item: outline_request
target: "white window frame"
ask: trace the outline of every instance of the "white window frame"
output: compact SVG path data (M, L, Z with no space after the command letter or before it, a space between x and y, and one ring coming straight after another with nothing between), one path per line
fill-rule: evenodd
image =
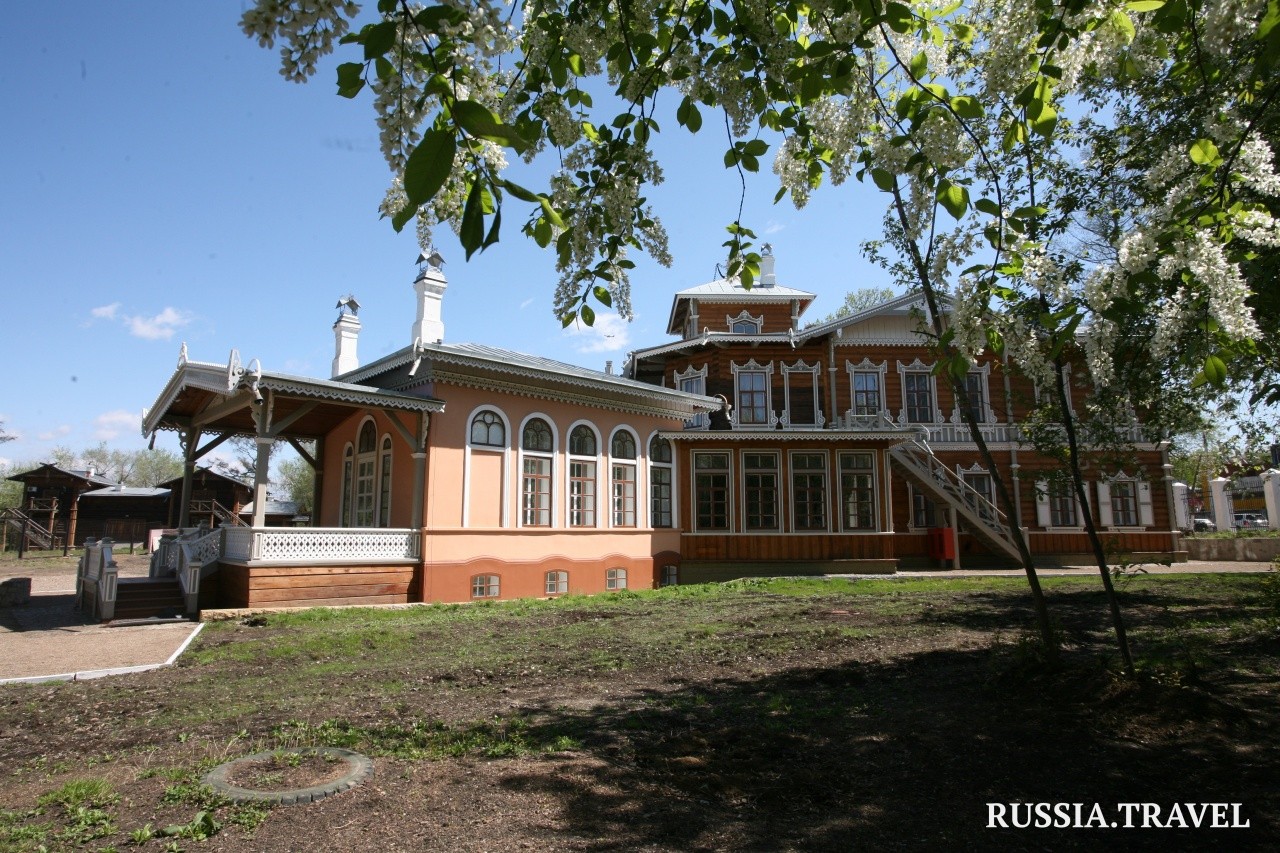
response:
M1121 471L1115 475L1097 481L1096 488L1098 503L1098 521L1100 527L1124 530L1142 530L1154 526L1154 514L1150 482ZM1113 487L1120 482L1133 484L1134 514L1136 515L1137 525L1119 524L1115 520Z
M846 359L845 368L849 378L850 399L850 406L846 413L846 417L853 423L863 423L878 419L887 413L885 396L886 390L887 360L876 364L865 358L856 365ZM857 410L857 401L856 376L865 374L878 374L877 409L875 414L859 414Z
M566 444L567 468L565 476L567 527L581 529L600 527L601 508L600 472L602 453L602 441L600 432L591 421L579 420L570 424L566 436ZM592 473L592 487L589 523L575 523L575 497L573 490L576 480L573 473L574 464L590 464ZM596 453L591 456L582 455L574 453L572 438L574 432L582 426L590 431L595 441Z
M972 366L966 375L965 382L965 391L968 392L967 381L972 377L978 377L981 400L977 421L980 423L992 425L998 422L994 407L991 402L990 387L990 371L991 367L989 363L978 366ZM963 416L959 400L954 400L950 423L958 425L964 423Z
M838 477L839 521L841 531L849 533L875 533L881 531L880 516L880 498L879 487L878 454L872 450L848 450L837 452L836 476ZM846 493L844 479L845 470L842 463L845 458L860 455L868 456L871 462L869 473L871 480L870 491L871 523L870 527L849 526L846 510ZM854 473L864 473L864 469L855 469Z
M996 495L994 487L994 479L990 471L976 462L967 469L957 464L955 470L957 475L963 483L974 491L979 493L990 505L996 514L1000 511L996 503ZM989 492L983 494L969 482L969 477L986 477ZM990 521L996 523L999 515L995 515ZM978 513L978 505L971 508Z
M352 527L354 487L355 459L354 443L348 442L344 445L343 460L343 468L341 492L341 504L339 518L339 526L346 527Z
M519 527L534 529L554 529L560 526L559 497L560 493L557 460L559 453L559 434L555 421L545 413L536 412L529 414L521 421L517 438L519 482ZM547 460L549 465L548 482L549 495L548 525L526 523L525 492L525 460L529 457ZM524 448L523 435L529 422L536 419L542 419L547 425L551 433L552 447L551 452L539 451L528 451Z
M730 364L734 386L734 407L731 420L735 427L746 429L769 429L777 426L778 418L773 412L772 395L772 378L774 374L774 363L771 361L766 364L759 364L753 358L743 365L731 361ZM761 374L764 378L764 420L745 423L741 420L746 409L742 404L740 381L743 374Z
M761 533L775 533L782 531L783 508L782 501L784 490L782 463L781 455L778 451L747 449L740 449L739 454L739 468L740 492L743 499L742 506L741 528L742 532ZM749 525L748 514L750 510L749 493L747 478L750 473L772 473L774 477L773 491L774 495L773 513L774 523L772 527L753 527ZM766 456L773 459L773 468L748 467L746 459L750 456Z
M471 599L501 598L501 576L497 574L478 574L471 576Z
M790 450L788 454L787 474L789 505L789 530L794 533L809 534L829 533L832 529L831 494L831 455L825 450ZM803 473L796 468L796 460L797 456L820 456L823 460L823 527L799 527L797 513L799 506L797 499L796 478L798 474L810 472L806 469Z
M824 414L820 405L820 393L821 389L820 374L820 363L816 362L812 365L806 364L803 359L798 359L794 364L788 365L784 362L781 367L784 395L783 411L780 421L784 427L798 426L790 423L791 405L792 377L798 375L810 375L812 379L813 401L812 422L798 425L802 427L821 428L825 422Z
M896 362L897 370L899 375L902 404L898 416L898 424L934 424L941 423L942 419L938 404L937 386L936 377L933 373L934 364L925 364L917 358L909 364L904 364L900 361ZM930 407L931 419L927 421L913 421L908 419L908 410L907 379L908 374L926 374L930 396Z
M715 451L693 451L691 458L691 477L693 505L691 509L691 522L695 532L708 532L720 534L734 532L735 492L733 478L733 453L728 450L717 450ZM700 528L698 480L699 474L698 459L707 456L722 456L725 460L725 468L707 469L708 473L723 474L725 479L725 509L724 516L726 524L722 527Z
M1073 512L1075 516L1075 523L1070 525L1054 524L1052 503L1053 497L1050 487L1051 481L1045 480L1037 480L1035 486L1037 522L1040 527L1046 530L1069 530L1076 531L1084 529L1084 513L1088 512L1088 507L1082 508L1073 487L1064 483L1067 489L1066 496L1070 498Z
M610 433L608 448L609 486L609 527L623 529L637 529L640 525L640 507L644 506L639 475L642 451L637 434L633 429L625 426L619 426ZM631 458L615 457L613 451L614 443L618 436L624 434L629 436L633 444L635 456ZM627 508L628 495L618 493L618 485L629 481L616 475L619 471L628 472L631 489L629 512ZM628 512L630 517L629 524L627 520Z
M394 484L392 480L394 467L393 463L394 455L392 438L389 433L384 433L379 444L378 456L376 516L378 527L386 528L390 527L392 495Z
M648 489L649 527L657 529L673 529L679 527L679 518L677 508L679 490L676 479L676 447L670 439L662 438L656 430L651 432L645 445L646 451L646 460L649 470ZM654 471L665 470L667 474L667 483L670 519L667 525L656 525L653 504L655 492L653 481ZM652 455L652 444L657 439L665 441L671 454L671 462L655 461Z
M917 488L914 484L908 483L908 531L928 530L948 526L948 520L945 507L934 500L925 492ZM917 525L916 508L916 498L923 500L932 507L933 525Z
M376 526L377 514L378 477L377 473L380 445L376 419L371 416L367 416L361 420L356 432L353 479L352 484L352 527L371 528ZM361 437L367 431L366 427L372 427L373 440L371 449L363 452L360 448Z
M705 395L709 364L703 364L702 368L694 368L691 364L685 371L673 372L673 386L676 390ZM691 429L706 429L710 423L708 414L703 413L696 415L685 423L685 427ZM691 386L688 388L684 387L686 383Z
M618 568L611 568L606 570L606 590L613 591L627 590L628 586L627 568Z
M509 452L513 436L510 420L503 410L491 404L483 404L472 410L466 420L466 439L464 461L462 507L462 527L468 527L470 523L469 511L470 507L472 463L471 458L473 453L501 454L501 473L499 486L500 514L499 524L503 527L510 526L508 493L510 453ZM483 444L473 444L472 439L472 425L479 414L487 411L497 415L503 426L504 432L504 442L502 446Z
M758 317L751 315L748 310L744 309L736 317L726 316L726 326L730 333L745 334L760 334L763 329L764 314ZM750 332L740 332L735 330L734 326L739 323L746 324L753 324L754 330Z

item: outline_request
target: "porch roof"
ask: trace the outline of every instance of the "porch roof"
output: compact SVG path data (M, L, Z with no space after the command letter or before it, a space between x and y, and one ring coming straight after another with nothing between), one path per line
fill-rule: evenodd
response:
M257 432L254 416L255 404L259 399L270 400L273 424L287 424L287 428L277 430L283 437L320 438L350 415L354 408L373 408L414 413L431 413L443 411L444 403L436 399L336 381L316 379L264 371L248 372L240 368L234 356L229 364L182 361L151 408L143 413L142 434L148 436L159 430L179 431L194 428L251 435Z

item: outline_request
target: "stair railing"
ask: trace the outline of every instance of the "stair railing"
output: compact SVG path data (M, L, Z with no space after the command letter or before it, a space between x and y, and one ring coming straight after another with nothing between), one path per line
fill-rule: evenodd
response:
M201 582L217 565L223 549L224 526L214 530L199 528L179 534L173 542L174 573L177 578L184 600L184 610L189 615L197 614L199 607L199 591Z
M924 486L951 505L973 526L976 533L1010 557L1019 558L1020 553L1010 534L1006 515L985 496L934 455L927 443L921 439L914 439L895 446L890 454Z
M29 543L33 543L37 548L48 550L54 548L54 533L41 524L22 510L17 508L4 509L0 514L6 524L20 536L25 538L24 546Z

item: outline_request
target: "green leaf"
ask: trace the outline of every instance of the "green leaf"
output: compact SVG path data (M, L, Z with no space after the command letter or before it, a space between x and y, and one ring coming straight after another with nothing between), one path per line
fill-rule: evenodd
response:
M1002 213L1000 206L995 202L986 198L981 198L974 203L974 207L979 211L994 216L999 217Z
M477 102L469 100L460 100L453 103L451 107L451 113L460 127L472 136L496 142L519 152L526 150L529 146L527 141L523 139L515 128L502 123L488 108Z
M433 128L426 131L423 138L410 154L405 166L403 182L405 191L411 204L416 207L433 199L451 174L456 148L456 141L452 133Z
M1130 11L1140 13L1154 11L1161 8L1165 5L1165 0L1131 0L1125 5Z
M1206 380L1214 386L1219 387L1225 383L1227 376L1227 370L1225 362L1218 355L1211 355L1205 360L1203 374Z
M1127 13L1120 9L1115 9L1108 20L1122 36L1125 44L1131 43L1136 35L1136 31L1133 22Z
M928 67L928 61L926 53L922 51L914 56L910 61L909 68L912 76L918 80L926 74Z
M505 189L518 199L532 203L537 203L542 200L539 195L507 179L501 179L497 184Z
M969 207L969 197L967 188L944 179L939 184L937 192L937 200L956 219L961 219Z
M1041 104L1037 114L1032 120L1030 124L1033 131L1047 138L1053 134L1057 121L1057 113L1054 107L1047 103Z
M975 97L969 96L957 96L950 99L951 108L962 118L971 119L977 119L983 117L983 109L980 103Z
M545 216L538 218L533 227L533 236L537 245L541 248L545 248L550 244L553 234L553 230L551 224Z
M594 326L595 314L593 310L590 306L584 304L579 310L579 313L583 322L589 327Z
M460 225L459 237L466 254L466 259L469 260L475 252L482 248L484 237L483 209L484 205L484 186L482 180L475 180L472 184L466 200Z
M384 21L379 23L367 25L360 31L359 40L364 46L364 58L368 60L384 54L394 46L397 33L397 25L395 21Z
M1193 163L1203 166L1215 166L1222 161L1218 150L1213 142L1207 139L1199 139L1189 147L1189 156Z
M895 183L895 177L889 172L885 170L877 168L872 168L871 173L872 179L879 190L886 192L890 192L894 189Z
M576 310L568 312L561 317L562 323L562 328L566 328L573 323L577 316Z
M687 128L690 132L695 133L702 127L702 118L695 102L690 98L686 96L677 110L676 116L678 123Z
M768 150L768 145L764 140L758 139L754 139L746 143L744 150L747 155L758 157L764 155Z
M343 63L338 66L337 73L338 95L348 98L354 98L361 91L365 84L363 77L364 65L360 63Z
M539 200L544 213L544 217L552 227L563 229L565 226L562 218L549 199L545 196L540 196Z

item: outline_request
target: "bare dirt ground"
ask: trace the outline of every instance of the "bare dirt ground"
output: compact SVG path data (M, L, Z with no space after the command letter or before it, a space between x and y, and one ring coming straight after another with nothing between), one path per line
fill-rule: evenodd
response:
M1276 849L1280 842L1280 737L1276 689L1280 680L1280 623L1273 577L1237 575L1122 579L1125 611L1142 674L1119 678L1097 580L1071 578L1046 584L1067 652L1063 668L1043 670L1025 639L1030 617L1024 584L1015 579L749 584L478 607L440 607L390 613L259 617L210 626L174 668L99 681L0 688L0 850L107 849L241 851L347 850L534 851ZM232 806L199 786L200 776L221 762L266 749L301 745L345 746L373 757L374 776L359 787L315 803L271 808ZM995 803L1011 821L1037 818L1012 804L1047 803L1046 817L1087 827L988 828ZM1227 803L1222 819L1248 828L1191 829L1198 804ZM1155 808L1166 829L1140 829Z

